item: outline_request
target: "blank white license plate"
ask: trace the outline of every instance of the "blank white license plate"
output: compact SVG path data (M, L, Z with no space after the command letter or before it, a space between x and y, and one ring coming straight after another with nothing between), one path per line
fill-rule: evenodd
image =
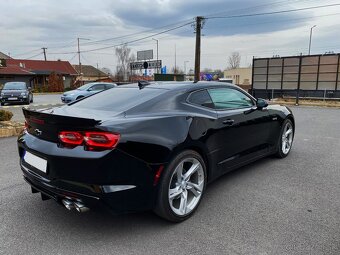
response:
M30 153L31 152L26 151L25 155L24 156L24 161L30 165L43 172L46 173L47 167L47 160L41 158Z
M19 98L15 97L12 97L8 98L8 100L17 100Z

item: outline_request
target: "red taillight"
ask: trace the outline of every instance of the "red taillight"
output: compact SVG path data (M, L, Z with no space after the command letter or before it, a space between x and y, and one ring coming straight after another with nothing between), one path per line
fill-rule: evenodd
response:
M82 134L78 132L70 131L63 131L59 133L59 137L60 141L66 145L80 145L82 144L84 139Z
M29 126L28 122L25 120L24 126L24 130L28 130Z
M90 150L95 149L110 149L114 148L117 144L120 138L119 134L116 134L104 132L85 132L84 135L85 144Z
M84 145L87 150L98 150L113 149L118 143L120 136L121 135L107 132L84 131L63 131L59 133L59 138L63 145L69 146L73 146Z

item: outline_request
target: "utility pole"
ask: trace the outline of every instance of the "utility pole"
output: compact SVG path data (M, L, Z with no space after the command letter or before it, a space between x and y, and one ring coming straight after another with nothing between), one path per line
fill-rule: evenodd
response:
M82 67L80 57L80 40L89 40L91 39L81 38L78 37L77 39L78 53L78 59L79 67L81 82L82 84Z
M197 16L196 19L196 27L195 25L196 38L195 57L195 69L194 82L198 82L200 79L200 64L201 46L201 34L202 22L204 19L205 18L201 16Z
M312 36L313 28L317 27L316 26L316 25L315 25L310 28L310 32L309 47L309 54L308 55L312 54L311 53L311 48Z
M157 64L158 62L159 58L158 51L159 53L158 48L159 50L158 44L159 40L157 39L152 38L152 40L156 41L157 45ZM159 73L159 69L157 66L157 73Z
M48 48L45 47L41 48L43 51L44 56L44 60L47 61L46 55L46 51L47 49Z

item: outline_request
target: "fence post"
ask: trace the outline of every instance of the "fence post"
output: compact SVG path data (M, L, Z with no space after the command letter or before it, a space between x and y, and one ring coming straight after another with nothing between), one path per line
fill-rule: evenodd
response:
M274 97L274 89L272 89L272 98L271 98L273 101Z
M302 56L302 53L299 58L299 65L298 80L296 97L296 101L295 105L299 105L299 99L300 89L301 73Z
M323 100L325 101L326 95L326 88L324 91L324 96Z

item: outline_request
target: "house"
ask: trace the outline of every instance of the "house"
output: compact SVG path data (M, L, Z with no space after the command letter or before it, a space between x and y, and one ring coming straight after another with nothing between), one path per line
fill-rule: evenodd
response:
M5 54L1 52L0 53L0 59L11 59L11 57L10 56Z
M77 72L79 76L78 75L78 79L82 79L80 80L84 83L99 81L107 81L112 82L112 81L109 76L109 75L94 67L90 65L73 65L73 67Z
M242 67L233 69L225 70L224 73L224 77L225 79L229 79L233 81L233 84L237 85L243 88L244 89L250 89L252 80L252 68L250 67Z
M5 65L0 68L0 85L10 81L24 81L28 84L33 88L39 90L39 88L48 86L48 80L49 76L53 73L60 75L62 77L64 88L70 87L73 82L78 75L76 71L68 61L53 61L35 60L15 59L9 58L5 60Z

